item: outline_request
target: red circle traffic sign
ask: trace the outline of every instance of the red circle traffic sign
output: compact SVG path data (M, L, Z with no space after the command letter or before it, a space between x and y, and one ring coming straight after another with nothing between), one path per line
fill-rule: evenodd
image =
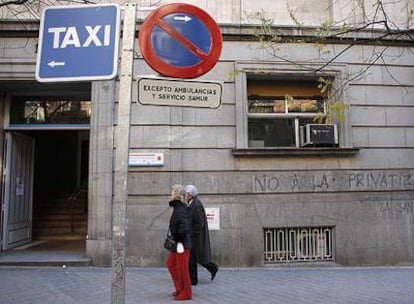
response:
M139 45L144 59L152 68L163 76L181 78L195 78L206 73L214 67L220 56L222 48L222 37L220 29L212 17L198 7L192 5L175 3L162 6L151 13L145 20L139 32Z

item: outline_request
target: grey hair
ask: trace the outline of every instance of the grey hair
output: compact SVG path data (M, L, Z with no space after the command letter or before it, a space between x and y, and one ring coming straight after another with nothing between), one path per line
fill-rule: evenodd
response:
M189 194L193 197L196 197L198 194L198 188L197 190L196 186L192 185L186 185L185 188L185 192Z
M174 199L179 200L183 202L186 200L184 200L185 196L185 190L183 185L179 184L176 184L172 186L172 191L174 194Z

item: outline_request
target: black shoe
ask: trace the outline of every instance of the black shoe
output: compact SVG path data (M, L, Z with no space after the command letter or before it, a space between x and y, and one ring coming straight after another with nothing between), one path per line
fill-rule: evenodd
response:
M219 268L217 265L216 267L211 273L211 281L213 281L219 269Z
M191 282L191 285L195 286L196 285L199 283L195 282Z

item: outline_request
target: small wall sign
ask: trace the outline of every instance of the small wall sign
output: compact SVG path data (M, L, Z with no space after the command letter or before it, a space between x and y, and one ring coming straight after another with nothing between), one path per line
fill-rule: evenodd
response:
M207 219L209 230L220 230L220 208L214 207L216 208L205 208Z
M163 166L164 164L164 155L163 153L153 152L145 152L141 153L135 152L130 152L129 155L129 161L128 159L129 166Z

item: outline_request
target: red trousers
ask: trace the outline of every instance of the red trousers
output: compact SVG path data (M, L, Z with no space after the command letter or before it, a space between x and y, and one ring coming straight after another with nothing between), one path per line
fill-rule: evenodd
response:
M172 278L175 289L176 299L192 299L192 292L191 281L189 271L189 261L190 251L186 248L183 253L179 254L175 252L170 252L168 256L167 263L167 267L170 274Z

